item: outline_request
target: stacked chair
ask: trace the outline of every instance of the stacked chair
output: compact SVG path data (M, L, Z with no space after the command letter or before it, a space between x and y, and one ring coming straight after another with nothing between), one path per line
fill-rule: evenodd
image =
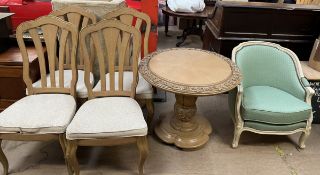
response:
M17 41L20 48L23 60L23 78L27 86L28 96L21 99L0 113L0 140L29 141L42 141L59 140L64 153L66 153L66 143L65 132L67 127L74 116L76 109L76 103L75 99L76 95L77 71L76 66L76 52L78 40L78 31L75 26L56 17L50 17L46 16L33 21L25 22L18 27L16 32L17 36ZM41 76L40 85L36 87L32 85L32 81L29 74L29 60L26 45L22 37L26 33L30 35L35 47L38 57ZM8 161L1 148L0 151L0 160L4 168L4 174L8 174ZM64 72L65 65L71 69L70 73L71 75L70 79L65 79ZM45 48L42 46L39 31L42 31L42 35L44 39ZM67 49L70 53L70 57L66 57ZM47 54L47 60L45 57L45 49ZM47 73L46 64L49 68ZM59 44L59 48L57 51L57 44ZM69 42L69 47L65 44ZM49 73L49 78L46 74Z
M84 9L77 6L67 6L67 7L59 10L53 11L50 15L56 16L62 19L75 25L78 32L83 28L91 24L95 24L97 20L95 15L94 14L89 12ZM76 86L77 97L81 103L86 100L88 96L87 91L87 89L84 82L84 63L83 58L80 51L80 47L77 50L77 62L78 76L78 80ZM66 65L65 64L64 76L66 83L67 81L68 83L71 78L71 73L70 69L71 68ZM67 48L66 51L66 58L70 57L70 47L70 43L66 43ZM93 74L90 74L90 82L93 86L94 82L94 78ZM38 87L42 84L40 80L33 84L34 87ZM46 76L50 79L50 73ZM93 52L90 53L92 53L91 57L94 57ZM56 74L58 73L56 70Z
M144 54L148 53L148 41L151 24L149 16L138 13L135 27L123 20L101 20L98 24L94 15L77 6L71 6L53 12L47 16L21 24L17 29L17 39L23 58L23 77L26 84L28 96L20 100L9 107L0 114L0 144L2 140L41 141L59 140L66 160L69 175L80 173L76 152L78 146L109 146L125 144L136 144L140 153L139 168L139 174L143 174L143 166L149 152L147 138L148 127L140 107L135 98L139 80L138 69L139 55L141 51L141 25L146 24ZM35 46L39 60L41 79L33 84L29 74L29 60L25 42L23 38L23 34L29 34ZM0 160L4 168L4 174L8 174L8 159L0 148ZM99 81L94 87L93 68L99 69ZM88 99L77 111L77 97ZM153 114L153 104L151 103L152 110L147 109ZM129 13L136 13L129 9ZM149 101L146 106L150 107ZM77 43L81 43L80 48ZM150 93L152 98L152 88ZM124 19L128 17L119 17Z
M149 16L144 13L139 12L131 8L121 8L121 9L110 12L106 14L103 18L106 19L112 19L119 20L123 23L131 26L132 25L142 33L143 41L143 49L141 49L141 52L143 52L145 56L149 54L148 48L148 44L149 36L151 28L151 20ZM139 79L136 91L136 99L139 100L145 100L148 114L147 122L150 127L150 125L153 119L154 114L153 93L153 89L151 85L139 74ZM128 78L132 76L132 70L128 69L129 70L125 70L124 77L125 81L123 86L128 87L130 86L130 81L126 81ZM130 60L126 59L129 61L124 65L128 65L128 64ZM118 76L117 72L116 74L116 78ZM140 56L139 60L139 62L141 58ZM130 47L127 48L130 49Z
M239 67L242 73L243 77L242 83L233 91L229 93L229 102L233 117L234 125L234 137L232 147L237 147L241 133L244 131L249 131L261 134L286 135L302 132L299 141L300 148L305 148L305 142L311 131L311 124L313 118L311 104L311 99L314 93L307 80L303 75L300 63L298 57L290 50L273 43L257 41L251 41L242 43L233 49L232 55L232 59Z

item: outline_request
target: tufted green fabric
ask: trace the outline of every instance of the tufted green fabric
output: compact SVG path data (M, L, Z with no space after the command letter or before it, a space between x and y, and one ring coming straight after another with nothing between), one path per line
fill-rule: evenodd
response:
M253 121L272 124L292 124L300 122L305 121L310 117L311 111L311 106L305 102L286 92L279 89L267 86L252 86L244 89L241 113L245 121Z
M236 53L236 63L239 67L242 73L243 77L243 87L246 88L252 86L269 86L277 88L287 92L300 99L304 100L305 96L305 92L303 88L297 75L293 60L291 58L288 54L275 48L270 46L258 45L253 45L249 46L244 47Z
M272 125L263 123L255 122L245 122L244 126L247 127L256 129L262 131L292 131L298 129L307 127L306 126L306 122L301 122L293 124L287 125Z

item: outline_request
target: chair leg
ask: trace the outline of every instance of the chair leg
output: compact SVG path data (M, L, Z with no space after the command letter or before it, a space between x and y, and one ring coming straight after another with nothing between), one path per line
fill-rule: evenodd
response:
M73 174L72 168L69 164L67 160L67 155L66 157L67 153L67 141L65 135L66 134L60 134L59 137L59 142L63 151L64 157L68 172L69 175Z
M0 160L4 170L3 171L4 175L7 175L8 174L8 170L9 166L8 161L3 151L1 146L2 140L0 140Z
M299 139L299 146L302 150L303 149L306 147L305 142L308 137L309 137L310 133L310 131L305 131L304 133L303 131Z
M146 99L146 102L147 114L148 112L147 117L147 121L148 127L150 127L153 120L154 112L154 106L153 99Z
M234 136L232 146L232 148L237 148L238 146L239 141L242 131L242 129L237 127L235 127L234 132Z
M144 173L144 164L149 152L147 137L148 136L144 136L142 137L138 137L137 140L137 146L139 150L140 156L138 171L139 169L139 175L143 175Z
M67 143L66 152L67 150L66 156L68 164L66 165L71 166L68 169L69 175L79 175L80 171L79 166L76 155L78 145L77 145L76 141L68 141L67 139ZM70 168L70 172L69 170Z

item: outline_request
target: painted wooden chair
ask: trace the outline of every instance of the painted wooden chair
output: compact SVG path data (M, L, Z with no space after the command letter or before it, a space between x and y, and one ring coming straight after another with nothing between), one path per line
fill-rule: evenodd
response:
M108 13L102 18L107 19L115 19L119 20L123 23L128 25L133 26L140 31L143 38L142 46L141 52L145 56L149 54L148 46L149 40L149 36L151 28L151 20L149 16L147 14L143 13L131 8L122 8ZM139 100L145 100L147 109L148 115L147 121L148 125L152 122L154 114L153 93L153 89L151 85L139 74L139 80L136 91L136 99ZM125 78L129 76L129 77L132 76L132 70L128 69L124 74ZM129 82L124 81L124 86L130 86L130 82ZM129 61L128 59L127 61L126 66L129 62ZM140 57L139 60L141 59Z
M69 22L75 25L79 31L83 28L91 24L95 24L97 20L96 17L93 13L89 12L82 8L78 6L72 5L74 6L67 6L64 8L51 12L50 15L56 16L60 18L65 21ZM86 87L84 81L84 65L83 58L80 52L80 48L78 48L77 51L77 63L78 75L78 79L76 87L77 97L81 99L86 99L88 96ZM72 74L70 68L71 67L65 66L66 70L64 72L65 80L68 81L72 78ZM66 51L66 57L70 57L70 51L69 53L70 48L70 43L67 43L67 47L69 47ZM90 81L93 86L94 83L94 78L93 74L90 74ZM35 82L34 85L35 87L39 87L41 83L40 79L39 81ZM49 81L50 76L49 73L47 77ZM94 56L93 52L90 52L93 54L90 56ZM57 71L56 74L58 73Z
M143 175L143 165L148 153L147 130L147 125L144 119L142 111L138 103L134 100L138 78L138 60L141 44L141 35L139 31L133 27L124 24L116 20L103 20L93 25L89 26L83 29L80 33L80 45L84 55L85 69L85 81L88 91L88 101L83 104L78 111L67 129L66 135L67 141L67 159L71 170L70 174L79 174L79 167L76 156L76 151L78 146L110 146L124 144L137 144L140 154L139 173ZM99 66L100 80L95 87L92 87L89 80L90 71L94 61L89 58L88 48L84 41L90 38L93 38L95 51L97 54L97 62ZM128 69L133 70L129 77L125 71ZM131 59L130 64L126 65L127 59ZM128 50L128 45L132 45L132 50ZM130 82L130 86L125 85L126 82ZM126 56L129 51L130 58ZM109 74L105 73L108 68Z
M273 43L256 41L243 42L233 49L232 54L232 59L239 67L242 73L243 77L242 83L233 91L229 93L229 102L232 113L234 124L234 137L232 147L237 147L241 133L244 131L249 131L260 134L287 135L302 132L299 142L300 148L305 148L305 141L309 135L311 130L311 124L313 118L311 104L311 98L314 93L307 80L303 75L299 60L295 54L290 50Z
M76 53L78 38L78 33L75 26L58 18L45 16L35 20L22 23L16 30L17 40L23 59L23 78L27 87L28 95L7 108L0 115L0 143L2 140L25 141L42 141L59 140L63 151L65 154L65 130L72 119L76 110L75 93L75 88L77 80L76 61ZM32 86L32 81L30 77L29 63L29 59L25 43L22 36L27 33L30 35L35 47L38 56L41 78L40 88ZM0 155L0 160L4 168L4 174L8 174L8 161L1 148ZM67 66L71 68L72 77L68 82L64 77L64 71L65 62L67 62ZM69 60L65 58L67 40L70 44L70 55ZM49 65L48 71L51 73L49 79L47 79L46 63ZM40 35L43 36L45 48L41 44ZM57 52L57 39L58 37L60 46ZM49 59L45 59L45 49ZM42 30L42 34L38 33ZM58 69L55 68L58 64ZM55 73L57 69L57 75Z

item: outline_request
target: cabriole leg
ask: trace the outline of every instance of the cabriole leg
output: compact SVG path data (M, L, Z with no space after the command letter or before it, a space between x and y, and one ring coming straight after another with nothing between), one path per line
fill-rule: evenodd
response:
M137 140L137 146L139 150L140 155L139 166L138 164L139 175L143 175L144 173L144 164L149 152L147 137L148 136L144 136L142 137L138 137Z

